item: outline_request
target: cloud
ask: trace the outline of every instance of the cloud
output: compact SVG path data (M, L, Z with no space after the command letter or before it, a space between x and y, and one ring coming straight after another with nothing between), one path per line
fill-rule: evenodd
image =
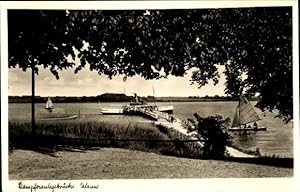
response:
M191 85L190 81L191 77L191 72L188 72L186 76L182 77L178 77L172 76L158 80L145 80L139 76L128 78L125 83L122 76L116 76L110 79L106 76L100 75L95 71L91 71L87 68L84 68L75 75L73 69L64 70L59 73L60 77L58 81L48 69L40 69L39 74L36 78L36 95L47 96L93 96L108 92L113 93L123 93L125 88L126 94L131 95L134 93L144 96L153 95L153 86L155 90L155 96L187 96L224 95L224 84L225 80L224 75L221 75L220 82L217 86L213 86L212 82L198 90L197 85ZM31 95L31 71L24 72L19 69L9 69L9 92L8 90L9 95ZM218 69L221 74L225 67Z

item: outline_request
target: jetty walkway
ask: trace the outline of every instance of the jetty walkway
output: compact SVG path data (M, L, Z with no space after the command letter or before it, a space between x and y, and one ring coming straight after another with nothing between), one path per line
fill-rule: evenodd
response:
M165 120L170 122L174 120L174 117L165 112L158 111L158 109L156 106L144 105L135 105L131 106L128 106L124 108L124 113L127 114L136 114L150 118L156 121L158 121Z
M155 122L154 124L157 125L163 126L170 129L174 129L185 135L189 136L192 140L199 140L196 136L195 137L196 133L195 131L191 132L188 132L188 131L185 127L183 122L179 119L176 118L174 122L160 121ZM258 157L253 155L247 154L236 149L232 147L228 146L226 146L226 149L229 154L233 157L246 158L253 158ZM201 147L202 146L204 145L199 141L197 141L197 145L198 143Z

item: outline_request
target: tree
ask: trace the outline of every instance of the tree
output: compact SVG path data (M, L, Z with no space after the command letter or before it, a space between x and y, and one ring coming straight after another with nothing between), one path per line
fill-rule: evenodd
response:
M292 102L292 7L269 7L265 8L208 9L166 10L132 10L100 11L89 10L83 11L30 11L10 10L8 15L9 23L9 66L14 67L18 66L25 70L33 65L48 67L58 79L58 71L70 67L75 67L75 73L86 66L102 75L106 75L111 78L118 74L124 75L124 79L131 76L140 75L146 79L162 78L170 75L183 76L187 70L194 70L191 81L200 87L206 85L212 79L216 85L219 79L218 66L225 65L226 85L226 94L236 97L239 93L240 88L244 87L246 94L259 94L258 108L270 110L278 109L280 117L288 121L293 117ZM76 56L74 50L79 51L80 64L75 66L74 60ZM72 56L74 62L68 62L67 56Z
M58 71L74 65L74 63L68 61L67 56L72 53L73 57L76 57L72 48L74 40L68 34L68 23L69 19L67 16L65 11L47 11L47 12L36 10L8 10L8 39L9 45L8 49L9 55L9 67L19 67L24 71L34 66L34 71L38 74L38 66L42 66L45 68L49 68L52 73L59 79Z
M61 11L50 11L46 13L42 11L34 10L8 10L8 41L9 45L8 49L9 57L9 67L18 67L25 71L30 67L32 71L32 103L31 107L32 113L32 135L34 138L36 134L35 121L35 83L35 73L38 74L38 66L41 65L46 68L50 68L50 71L59 79L58 70L72 66L72 63L68 62L66 55L71 54L75 57L72 47L73 43L68 38L67 32L68 27L67 22L68 18L65 12Z
M258 108L271 110L275 109L279 109L279 116L288 122L293 116L292 63L292 11L291 7L274 7L272 8L238 9L229 9L224 12L228 17L224 17L222 23L226 23L221 31L232 31L232 29L239 29L231 32L232 37L227 44L226 40L224 46L227 46L227 52L229 56L230 63L226 65L226 72L227 84L226 93L232 95L237 95L239 87L244 87L247 94L254 95L256 92L260 98L257 104ZM241 77L242 73L246 76L244 80Z

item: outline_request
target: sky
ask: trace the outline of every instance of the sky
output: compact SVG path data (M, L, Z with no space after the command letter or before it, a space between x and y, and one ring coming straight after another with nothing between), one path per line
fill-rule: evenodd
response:
M127 95L132 95L136 93L140 96L152 96L161 97L176 96L180 97L197 96L213 96L215 95L224 96L224 88L225 78L223 73L224 67L219 67L219 73L221 77L218 85L214 86L212 81L207 85L199 89L197 84L191 85L191 77L192 71L188 71L184 77L169 76L168 79L152 80L146 80L139 76L135 76L127 79L125 83L123 80L123 76L117 76L110 80L107 76L101 75L101 76L95 71L90 71L87 65L86 68L82 69L78 74L74 74L74 69L69 69L59 72L60 79L58 80L54 77L48 69L40 68L35 82L36 86L35 91L35 95L42 96L93 96L100 95L104 93L124 93ZM8 95L12 96L31 95L31 69L25 72L19 69L8 69L8 85L9 83ZM89 43L84 41L83 44L82 50L89 48ZM79 59L77 56L74 62L78 65L80 63ZM75 55L78 55L79 51L75 49L74 50ZM71 61L71 57L67 58ZM147 10L145 14L148 14Z
M111 80L106 76L100 75L95 71L90 71L87 66L76 74L74 74L74 69L71 68L64 71L59 72L60 79L58 81L51 73L48 69L39 68L39 75L36 76L35 81L36 88L34 93L39 96L94 96L106 93L124 93L128 95L132 95L136 93L140 96L153 96L153 87L154 89L154 96L158 97L177 96L183 97L192 96L203 96L207 95L212 96L217 95L224 96L224 88L225 78L223 72L225 68L219 68L219 72L221 76L219 83L215 87L211 80L208 85L207 85L198 90L197 84L191 85L190 81L192 72L190 71L183 77L177 77L171 76L167 79L153 80L146 80L140 76L136 76L129 78L124 82L123 80L123 76L116 76ZM31 95L31 69L25 72L17 68L17 69L8 69L8 95L12 96Z

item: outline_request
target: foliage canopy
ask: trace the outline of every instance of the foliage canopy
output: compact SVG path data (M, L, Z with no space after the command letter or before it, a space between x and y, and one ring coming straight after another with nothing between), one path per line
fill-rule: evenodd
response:
M253 95L258 93L259 99L257 106L264 110L278 109L280 116L286 120L290 120L293 116L292 105L293 101L292 92L292 7L266 7L262 8L201 9L169 10L107 10L103 11L89 10L82 11L46 10L8 10L9 58L9 67L19 67L25 70L31 67L35 67L37 73L39 65L49 68L54 75L59 78L58 71L66 68L73 67L76 73L81 69L86 66L102 75L106 75L111 78L116 75L121 74L124 78L136 75L140 75L146 79L152 79L166 77L170 75L183 76L187 70L193 70L191 82L204 87L211 79L216 85L220 76L218 67L225 64L226 86L225 93L233 97L239 95L239 90L242 86L246 94ZM80 64L76 64L75 57L80 58Z

